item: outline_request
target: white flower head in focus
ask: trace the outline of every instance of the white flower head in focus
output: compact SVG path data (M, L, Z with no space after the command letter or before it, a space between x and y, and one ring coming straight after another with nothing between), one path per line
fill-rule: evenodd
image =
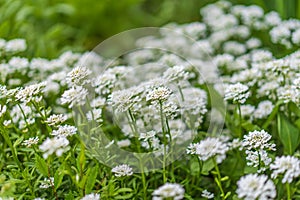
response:
M249 89L248 86L244 85L240 83L235 83L237 84L232 84L228 86L225 90L225 100L233 100L233 101L241 104L245 103L245 102L250 95Z
M133 173L132 169L129 165L125 164L123 164L118 166L117 166L112 169L112 171L116 177L129 176L131 176Z

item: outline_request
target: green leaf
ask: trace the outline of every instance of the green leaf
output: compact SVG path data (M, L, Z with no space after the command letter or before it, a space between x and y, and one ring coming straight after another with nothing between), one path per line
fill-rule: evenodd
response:
M24 136L22 136L16 140L13 145L15 149L19 144L21 144L24 138Z
M44 159L39 156L40 155L35 154L35 158L36 160L35 165L38 171L43 175L47 177L48 177L48 168L46 163Z
M288 106L289 110L290 111L297 115L299 118L300 116L300 110L298 106L294 103L293 102L289 102Z
M199 163L196 159L192 159L191 162L190 167L190 171L191 175L195 176L199 174L200 172L200 168Z
M214 167L215 166L213 160L211 159L208 160L203 163L203 165L202 169L201 174L206 175L210 174L209 173Z
M278 130L279 138L282 143L284 147L284 153L292 155L295 151L297 147L299 144L299 138L300 140L299 133L299 129L288 120L283 114L279 113L278 112L277 118L278 126Z
M121 188L117 190L116 193L120 195L115 196L114 199L131 199L133 195L132 191L134 191L130 188ZM125 193L127 194L122 194L122 195L119 193Z
M60 184L61 185L64 175L63 171L63 167L59 167L56 171L54 175L54 186L56 189L59 188Z
M267 128L273 120L277 114L279 109L280 105L283 104L283 101L278 101L274 108L273 109L273 110L265 122L262 127L264 130L267 129Z
M98 166L93 167L91 170L90 170L88 175L87 180L85 187L86 194L87 193L91 193L93 188L95 184L99 169Z
M261 128L256 125L255 125L248 121L244 122L241 124L243 128L247 131L261 130Z
M130 188L121 188L117 190L118 195L119 193L128 192L132 192L132 189Z

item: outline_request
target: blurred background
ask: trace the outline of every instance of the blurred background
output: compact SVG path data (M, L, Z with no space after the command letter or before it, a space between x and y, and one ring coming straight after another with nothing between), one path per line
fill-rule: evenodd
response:
M90 50L94 48L97 44L113 35L126 30L139 27L152 26L161 26L170 22L185 23L197 21L201 20L199 10L204 6L217 0L112 0L0 0L0 37L5 39L20 38L26 38L29 49L26 56L33 57L40 57L53 58L57 56L62 52L71 49L77 51ZM276 10L284 19L293 18L300 18L300 1L295 0L228 0L234 4L242 4L246 5L255 4L261 6L265 11Z

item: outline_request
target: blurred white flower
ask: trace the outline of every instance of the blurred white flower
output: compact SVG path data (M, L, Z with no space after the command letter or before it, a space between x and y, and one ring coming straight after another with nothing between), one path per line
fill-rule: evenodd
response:
M125 147L127 147L131 145L131 141L128 139L123 139L125 140L121 140L117 142L117 144L120 148Z
M69 145L69 141L64 137L55 137L53 138L47 138L39 147L39 148L43 153L44 160L45 159L49 158L48 157L54 153L59 157L65 152L69 150L68 145Z
M184 195L185 191L183 187L179 184L175 183L165 183L165 184L161 186L152 193L153 198L151 199L156 200L162 200L166 198L171 198L174 200L180 200L184 198Z
M0 118L4 115L7 109L7 106L5 105L0 105Z
M5 49L8 52L20 52L25 51L27 47L26 42L24 39L12 39L14 40L10 40L6 42Z
M283 175L282 182L283 183L291 183L293 180L294 179L299 177L300 175L300 162L298 158L291 156L282 156L280 157L276 157L274 162L270 165L270 168L272 171L271 177L275 179L276 178L281 175Z
M258 105L257 109L254 112L254 118L259 119L261 119L267 117L273 110L274 106L272 102L267 100L263 101L261 101Z
M237 183L237 188L236 192L239 198L241 198L249 200L258 200L275 199L276 195L276 188L274 184L270 179L269 181L267 175L249 174L248 175L241 177Z
M213 199L214 198L214 194L210 192L205 189L204 191L203 189L201 196L208 199Z
M100 194L90 193L92 194L88 194L86 195L82 198L79 200L100 200Z
M54 177L49 177L51 178L45 178L43 182L41 183L39 187L45 189L49 188L54 186Z
M28 139L24 141L23 140L23 145L25 145L27 147L31 147L33 145L37 144L39 142L39 138L37 137L33 137Z

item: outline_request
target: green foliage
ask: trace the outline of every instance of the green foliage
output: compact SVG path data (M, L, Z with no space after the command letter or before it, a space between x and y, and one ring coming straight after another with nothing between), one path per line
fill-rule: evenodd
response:
M148 26L158 27L170 22L184 23L196 21L200 20L199 9L209 3L215 2L215 0L188 0L183 3L179 0L120 0L102 0L98 1L92 0L34 0L0 0L0 37L8 39L20 37L27 39L29 48L26 54L31 57L43 57L52 58L56 57L66 50L76 50L93 49L98 43L115 34L129 29ZM232 0L233 3L252 4L256 4L262 6L266 11L275 10L279 12L283 18L296 17L300 18L300 3L295 0L286 1L282 0L273 1L263 0L254 0L250 1Z
M292 155L295 151L299 144L300 138L299 129L294 125L290 122L288 120L283 114L279 113L278 116L277 120L278 126L278 132L280 140L282 143L284 147L284 152L287 154Z

